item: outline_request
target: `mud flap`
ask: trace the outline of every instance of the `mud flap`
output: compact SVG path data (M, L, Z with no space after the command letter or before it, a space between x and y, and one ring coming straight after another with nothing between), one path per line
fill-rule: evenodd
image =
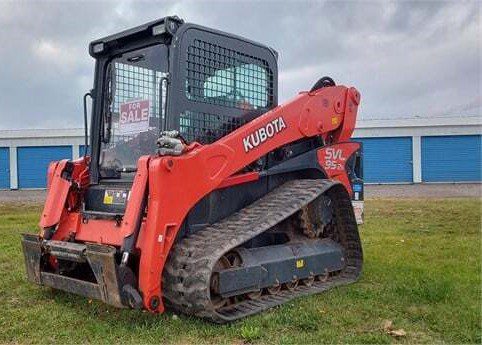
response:
M117 267L114 256L116 251L114 247L103 245L73 243L69 242L51 241L42 240L36 235L30 234L23 234L22 243L26 266L27 276L30 281L40 285L47 286L86 297L101 300L106 303L118 307L126 307L122 301L121 289ZM51 254L59 258L80 262L85 261L89 264L96 279L96 282L85 281L63 275L42 270L44 264L42 257L47 254Z

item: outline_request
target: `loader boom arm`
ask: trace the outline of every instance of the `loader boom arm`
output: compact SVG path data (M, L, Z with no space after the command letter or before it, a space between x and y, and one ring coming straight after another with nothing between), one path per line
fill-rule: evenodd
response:
M342 86L324 88L312 93L302 93L290 102L282 106L277 107L252 121L213 144L214 147L218 146L220 150L227 150L231 152L230 156L238 158L230 160L226 167L228 176L223 175L223 179L231 175L271 151L304 137L322 136L326 142L330 135L330 142L337 143L349 139L354 129L357 108L360 98L359 94L354 88L348 89ZM270 132L272 127L275 132Z

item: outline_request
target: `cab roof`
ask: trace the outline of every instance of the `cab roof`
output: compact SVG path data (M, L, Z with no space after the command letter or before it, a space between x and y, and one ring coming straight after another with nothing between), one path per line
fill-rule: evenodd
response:
M184 32L188 29L193 27L204 30L221 34L265 48L271 51L277 60L278 54L273 48L257 42L252 41L243 37L205 27L195 24L187 23L182 19L177 16L168 16L163 18L152 21L146 23L105 37L92 41L89 46L89 52L92 57L97 57L105 54L113 48L123 46L147 37L157 36L167 38L169 39L178 33Z

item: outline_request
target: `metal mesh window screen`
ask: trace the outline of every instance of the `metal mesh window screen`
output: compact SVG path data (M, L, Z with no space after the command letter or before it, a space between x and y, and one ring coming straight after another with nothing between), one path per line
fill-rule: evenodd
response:
M104 112L104 134L109 127L110 134L108 143L102 143L99 164L102 171L107 172L105 176L112 176L112 170L119 171L125 168L135 168L140 156L154 154L164 114L167 92L166 88L167 83L164 79L167 75L167 66L164 61L168 50L164 45L160 44L143 48L114 57L106 68L105 83ZM110 119L110 123L105 122Z
M117 121L119 117L120 108L123 103L135 100L149 100L149 118L159 118L165 103L165 89L162 93L161 109L159 99L160 95L159 88L161 84L161 79L167 74L150 69L127 64L118 62L115 62L115 93L112 105L112 112L114 117L113 132L114 140L110 141L113 143L121 139L128 139L131 135L120 135L116 133ZM150 121L157 127L158 121Z
M273 105L273 73L268 64L265 60L211 43L197 39L187 48L187 64L185 90L188 99L200 102L244 110L247 113L254 110L266 110ZM239 116L228 116L219 114L191 111L184 111L180 116L180 132L188 141L197 141L204 144L211 143L233 131L245 123Z
M212 104L236 108L245 110L269 108L273 102L273 73L265 60L214 44L199 40L195 40L193 44L188 47L187 58L187 69L186 94L189 99Z
M200 112L186 111L180 115L180 131L184 138L189 141L196 141L204 144L208 144L214 142L229 133L246 123L240 118L206 113Z
M114 114L119 112L120 104L130 100L139 99L150 100L150 111L151 117L159 117L159 88L160 80L164 73L141 67L120 63L115 63L116 76L115 83L115 95L113 107Z

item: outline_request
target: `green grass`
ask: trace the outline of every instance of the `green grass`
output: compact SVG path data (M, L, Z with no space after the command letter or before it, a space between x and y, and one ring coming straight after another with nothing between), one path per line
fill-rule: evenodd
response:
M131 310L119 310L94 301L30 284L26 282L20 243L20 233L26 230L35 231L40 207L33 205L0 205L0 343L115 343L225 343L230 344L259 343L287 344L342 343L442 343L481 343L481 202L474 199L420 200L371 200L366 203L366 223L361 229L365 258L364 274L358 283L322 294L296 300L280 308L228 325L216 325L181 315L177 317L169 313L157 315ZM393 321L394 328L406 330L406 337L395 338L386 333L382 326L385 319Z

